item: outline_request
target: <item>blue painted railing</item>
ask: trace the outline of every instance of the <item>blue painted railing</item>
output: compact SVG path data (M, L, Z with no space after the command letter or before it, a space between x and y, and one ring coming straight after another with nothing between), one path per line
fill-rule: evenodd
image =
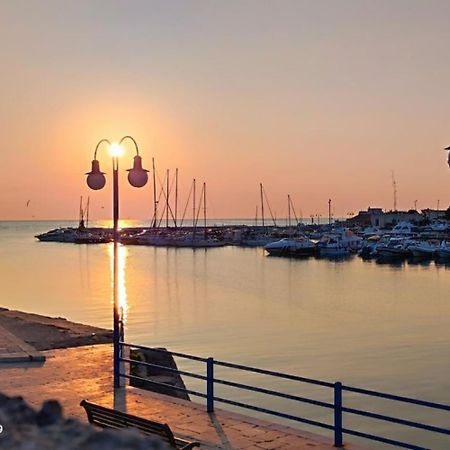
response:
M351 414L392 423L421 430L450 436L450 429L421 423L409 420L348 407L343 405L343 393L347 392L390 400L448 412L450 411L450 405L430 402L407 397L347 386L338 381L334 383L267 370L207 358L121 342L121 362L155 368L205 381L206 385L206 393L174 386L125 373L120 373L121 377L132 380L136 380L148 384L173 389L206 399L207 411L213 413L215 402L226 404L283 418L333 431L334 435L334 446L342 447L344 434L388 444L402 448L417 450L426 450L428 448L404 442L343 427L343 413ZM300 402L333 410L334 421L333 425L302 417L229 399L219 397L214 394L214 385L222 385ZM226 380L215 377L214 372L215 367L222 367L270 376L333 389L334 399L333 403L313 399ZM201 362L206 365L205 375L185 371L123 357L125 347L136 349L165 352L175 357ZM450 441L447 448L450 448Z

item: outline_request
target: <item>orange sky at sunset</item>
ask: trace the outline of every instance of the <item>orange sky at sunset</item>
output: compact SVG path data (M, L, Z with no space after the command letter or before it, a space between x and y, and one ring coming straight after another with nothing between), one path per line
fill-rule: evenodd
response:
M128 133L138 141L145 168L150 169L153 156L162 179L167 168L180 170L180 205L184 206L192 178L207 182L210 217L253 217L259 200L259 182L263 182L276 216L285 217L289 192L299 213L327 215L327 198L332 198L335 217L372 206L393 208L391 170L397 179L399 209L431 207L450 205L450 173L443 148L450 145L450 27L450 3L446 1L283 1L277 2L243 1L220 2L194 1L0 1L1 85L0 219L77 219L79 195L91 195L92 219L111 217L111 163L103 147L99 152L102 169L109 174L107 187L99 192L88 191L85 181L96 143L104 137L116 141ZM139 190L130 187L123 171L121 182L121 217L145 219L152 216L152 183ZM131 168L133 149L129 147L121 162L121 169Z

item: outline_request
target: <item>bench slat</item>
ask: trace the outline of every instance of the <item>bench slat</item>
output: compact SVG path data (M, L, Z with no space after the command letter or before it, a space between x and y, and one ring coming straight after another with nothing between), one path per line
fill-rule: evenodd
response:
M179 438L175 438L169 426L166 424L138 417L99 405L93 404L83 400L80 404L86 411L89 422L104 428L112 428L116 429L133 428L147 435L156 435L175 448L182 448L187 447L191 448L199 445L199 443L187 441Z
M130 427L139 429L141 431L151 434L155 434L167 436L166 440L169 442L172 442L171 436L173 436L171 432L167 433L167 429L164 424L151 422L146 423L142 421L137 421L127 418L118 417L114 417L103 412L94 412L91 416L91 422L97 423L99 421L107 421L112 424L115 424L119 427Z

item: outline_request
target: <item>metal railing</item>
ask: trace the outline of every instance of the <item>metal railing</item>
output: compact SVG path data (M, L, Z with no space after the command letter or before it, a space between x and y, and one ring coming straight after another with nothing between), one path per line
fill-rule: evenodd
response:
M403 448L417 450L424 450L428 448L376 435L343 427L343 413L355 415L439 434L450 436L450 429L426 424L391 416L344 406L343 397L344 392L385 399L406 404L410 404L441 411L450 411L450 405L443 404L343 385L341 382L330 382L283 373L215 360L211 357L207 358L155 348L121 342L121 349L127 348L166 353L172 356L206 364L204 375L168 367L124 357L121 350L120 362L154 368L205 381L206 387L206 393L155 381L125 373L120 373L121 377L155 386L173 389L206 399L207 412L213 412L215 403L217 402L282 418L333 431L334 437L334 446L342 448L344 434L375 441ZM333 411L333 424L324 423L316 420L216 396L214 391L215 385L221 385L313 405ZM236 382L215 377L215 367L221 367L269 376L332 389L333 394L333 403L323 401ZM450 439L447 447L450 448Z

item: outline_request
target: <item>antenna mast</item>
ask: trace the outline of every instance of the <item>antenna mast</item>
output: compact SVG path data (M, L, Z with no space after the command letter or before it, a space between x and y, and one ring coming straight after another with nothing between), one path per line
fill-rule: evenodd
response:
M397 211L397 184L395 178L393 170L392 173L392 183L393 191L394 207L394 211Z
M330 198L328 201L328 222L330 226L331 224L331 202L332 202Z

